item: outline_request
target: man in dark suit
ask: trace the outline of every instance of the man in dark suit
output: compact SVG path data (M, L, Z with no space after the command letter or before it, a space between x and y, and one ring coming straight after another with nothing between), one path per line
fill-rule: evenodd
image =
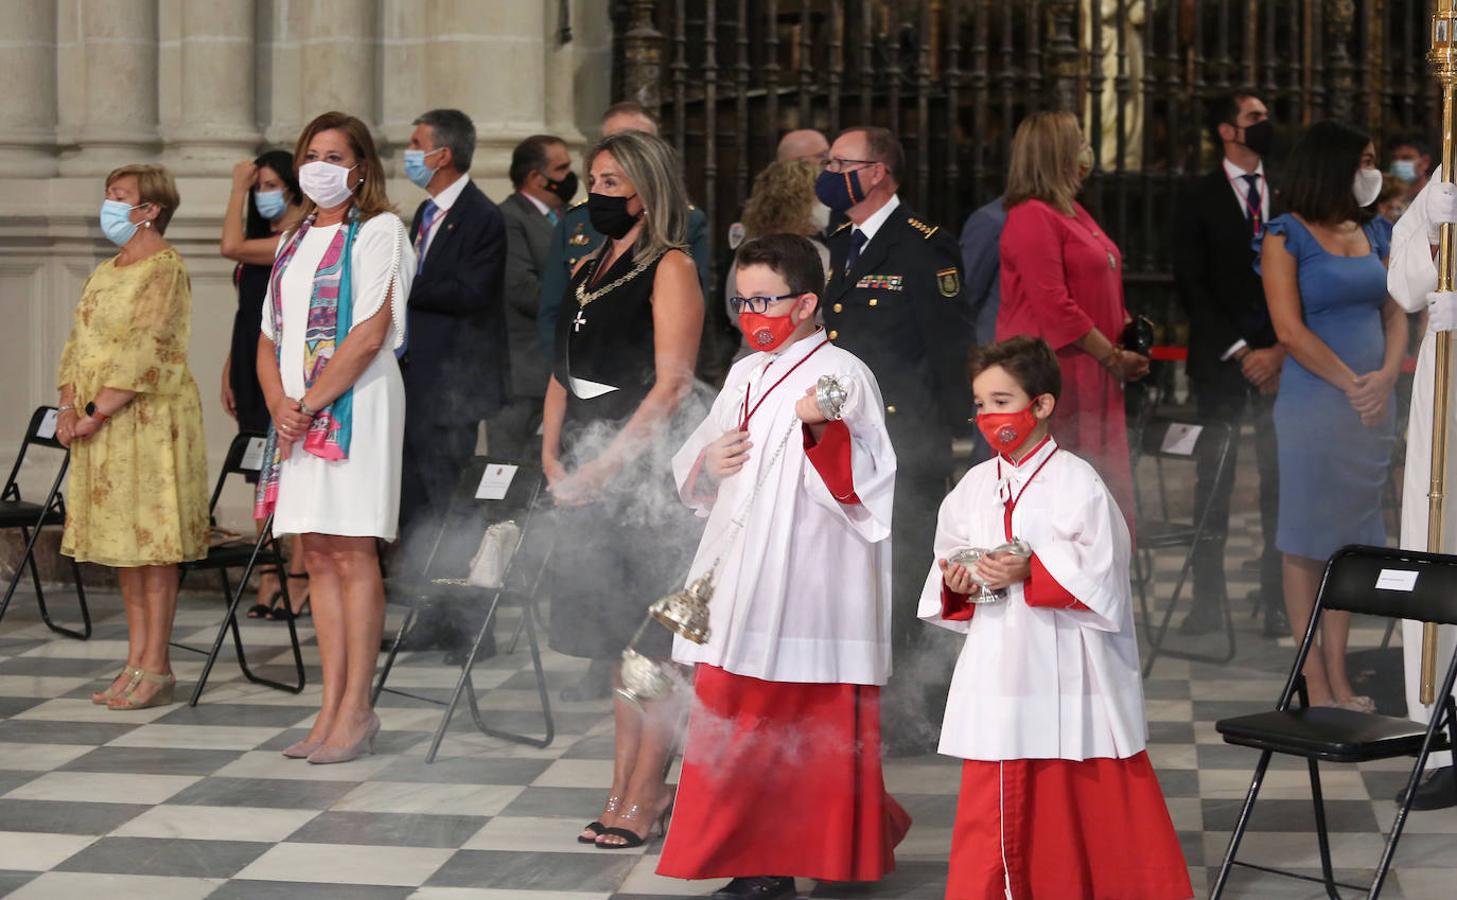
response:
M459 110L436 109L416 118L405 159L407 176L431 195L414 212L410 233L418 264L407 307L406 349L401 361L407 401L401 492L402 565L418 565L421 549L444 514L459 474L474 454L480 422L498 411L508 398L509 359L503 297L507 234L501 213L468 176L476 141L474 123ZM410 646L459 647L460 623L427 614L413 627Z
M1190 323L1188 370L1201 421L1229 424L1236 434L1246 411L1253 415L1260 488L1259 503L1264 544L1260 567L1260 599L1266 612L1265 635L1279 636L1289 633L1284 610L1280 555L1274 544L1278 507L1278 473L1272 409L1285 352L1276 341L1259 276L1254 271L1253 239L1261 233L1271 214L1273 192L1265 175L1263 159L1270 149L1273 131L1265 105L1254 93L1242 92L1216 99L1209 108L1208 131L1222 155L1218 168L1194 182L1178 207L1173 245L1173 266L1177 287ZM1180 626L1185 634L1201 634L1223 627L1223 608L1227 601L1223 538L1202 543L1193 560L1193 609ZM1209 526L1222 534L1228 523L1235 459L1232 454L1221 480L1214 481L1215 459L1206 456L1197 461L1196 516L1209 507Z
M943 701L950 671L917 671L918 649L926 632L915 614L926 576L932 564L936 518L952 469L951 438L969 434L973 403L965 365L974 339L974 321L962 290L960 250L954 236L926 222L900 200L896 192L905 167L903 149L891 131L859 126L837 136L815 190L821 202L850 219L830 236L831 272L822 306L829 339L862 359L874 372L885 404L887 426L897 457L893 531L892 638L894 673L887 690L887 747L898 753L923 751L932 746L940 724L935 705Z
M513 152L509 173L515 191L499 204L507 230L507 258L505 272L506 319L510 344L511 380L511 401L487 422L487 446L491 456L518 459L535 458L535 434L541 422L545 388L551 373L536 330L541 294L541 280L547 264L552 231L564 207L578 188L565 141L553 135L534 135L523 140Z

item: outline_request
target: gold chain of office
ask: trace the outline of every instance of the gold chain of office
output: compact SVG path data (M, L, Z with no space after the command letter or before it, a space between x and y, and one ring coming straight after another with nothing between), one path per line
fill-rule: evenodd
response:
M579 304L579 308L583 309L592 302L635 278L649 268L663 255L664 251L660 250L638 263L630 270L622 276L595 290L589 292L586 288L590 278L584 279L578 286L576 290L576 298ZM598 265L602 261L599 256Z

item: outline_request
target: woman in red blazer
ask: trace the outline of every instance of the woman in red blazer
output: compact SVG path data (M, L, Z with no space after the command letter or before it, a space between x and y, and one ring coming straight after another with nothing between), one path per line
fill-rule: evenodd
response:
M1132 476L1125 422L1123 384L1147 375L1149 360L1115 343L1130 318L1124 306L1121 251L1075 198L1092 165L1091 152L1082 138L1076 118L1069 112L1038 112L1023 120L1014 137L1005 201L1008 217L1000 239L1001 301L996 324L996 340L1024 334L1044 339L1055 351L1062 372L1062 393L1054 413L1053 432L1060 446L1088 460L1107 483L1132 529L1133 511Z

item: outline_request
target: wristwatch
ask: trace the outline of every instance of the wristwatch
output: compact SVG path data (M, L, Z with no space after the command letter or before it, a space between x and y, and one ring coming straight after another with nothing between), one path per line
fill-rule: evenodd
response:
M84 410L87 416L95 419L103 423L111 417L99 411L94 402L88 402Z
M300 398L299 405L299 410L301 414L311 419L317 415L318 411L310 408Z

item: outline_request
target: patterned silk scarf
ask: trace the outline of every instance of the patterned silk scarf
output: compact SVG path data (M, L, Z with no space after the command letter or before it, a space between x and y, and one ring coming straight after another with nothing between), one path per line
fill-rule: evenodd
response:
M324 370L352 323L351 251L360 223L357 210L351 210L347 226L337 232L324 254L314 275L305 331L304 367L306 388L311 387ZM316 414L301 445L301 450L327 460L344 460L348 458L352 427L352 387ZM306 219L276 258L270 278L272 304L265 312L269 315L279 366L283 366L283 275L316 217L312 215ZM282 457L278 447L276 428L270 423L255 499L254 519L265 519L276 507Z

